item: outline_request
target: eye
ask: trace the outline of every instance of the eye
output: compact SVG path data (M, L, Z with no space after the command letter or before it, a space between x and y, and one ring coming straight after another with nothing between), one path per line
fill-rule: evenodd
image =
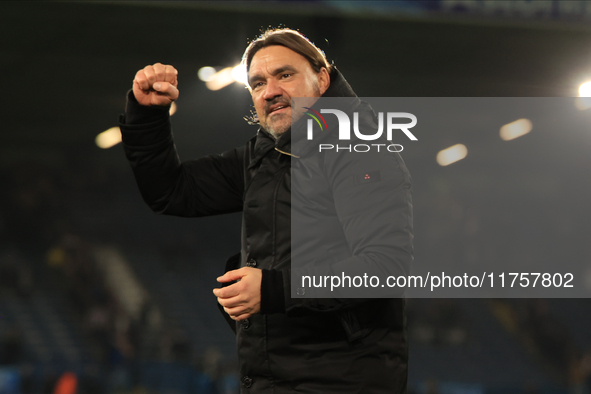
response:
M287 78L291 76L291 74L285 73L284 75L283 73L281 77L283 78Z

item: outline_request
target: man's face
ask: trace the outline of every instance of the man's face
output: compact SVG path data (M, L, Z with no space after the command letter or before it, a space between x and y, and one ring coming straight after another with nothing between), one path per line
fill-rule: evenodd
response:
M291 97L320 97L326 90L331 82L327 71L324 67L318 74L314 71L306 58L286 47L275 45L260 49L252 58L248 75L248 79L254 104L261 126L267 131L276 137L288 130L291 124Z

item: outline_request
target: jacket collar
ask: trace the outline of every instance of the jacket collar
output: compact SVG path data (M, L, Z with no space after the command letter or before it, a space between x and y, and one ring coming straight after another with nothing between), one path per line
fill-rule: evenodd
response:
M284 154L292 155L292 137L291 128L281 135L277 140L262 128L258 129L253 155L250 162L249 169L257 164L269 151L274 149ZM359 104L359 100L351 87L335 66L330 74L331 82L329 87L322 97L347 97L354 98L353 103L355 106ZM299 120L296 124L300 123Z

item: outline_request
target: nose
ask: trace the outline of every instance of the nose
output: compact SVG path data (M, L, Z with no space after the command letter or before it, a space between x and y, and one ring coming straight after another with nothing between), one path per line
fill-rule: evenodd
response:
M275 97L282 96L282 91L280 87L280 85L275 79L271 78L270 77L267 81L264 94L263 97L265 100L269 101L275 98Z

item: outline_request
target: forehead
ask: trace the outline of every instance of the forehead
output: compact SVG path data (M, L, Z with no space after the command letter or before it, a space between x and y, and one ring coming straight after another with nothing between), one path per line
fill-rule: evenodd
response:
M291 66L299 68L311 67L307 59L296 52L286 47L278 45L265 47L256 52L251 61L249 70L249 74L256 72L259 73L262 71L272 72L274 67Z

